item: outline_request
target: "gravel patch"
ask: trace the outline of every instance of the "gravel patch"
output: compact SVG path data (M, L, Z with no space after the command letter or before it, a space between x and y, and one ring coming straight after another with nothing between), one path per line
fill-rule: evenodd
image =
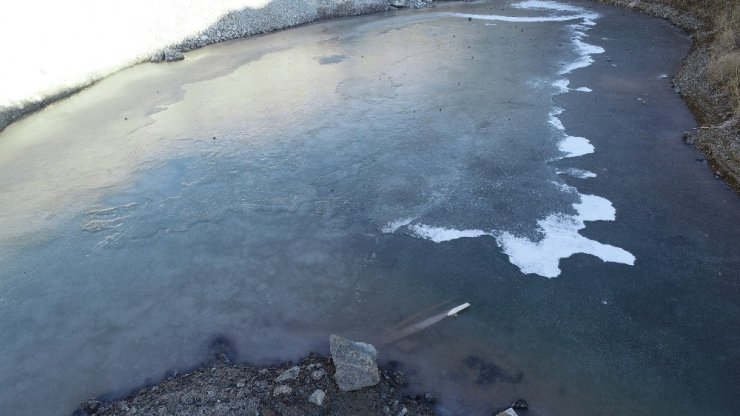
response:
M120 400L108 401L101 399L91 399L81 405L75 412L75 416L179 415L220 415L225 416L264 415L396 415L405 414L423 416L435 414L433 407L434 398L430 393L410 395L405 391L406 377L394 364L380 369L380 380L376 385L349 392L341 391L334 380L335 366L330 358L312 354L296 365L287 363L265 368L259 368L231 363L224 357L188 373L171 378L157 385L144 388Z

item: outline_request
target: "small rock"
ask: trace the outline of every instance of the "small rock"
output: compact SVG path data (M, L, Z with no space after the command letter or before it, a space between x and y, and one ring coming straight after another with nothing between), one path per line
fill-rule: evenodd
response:
M511 408L509 408L499 413L498 412L496 416L517 416L517 413Z
M433 395L429 393L425 393L423 397L424 401L431 404L432 402L433 404L436 400L436 399Z
M94 413L97 411L100 406L101 402L97 401L99 400L90 399L82 405L82 409L88 413Z
M290 386L284 385L279 385L274 388L273 392L273 396L286 395L290 395L288 394L292 393L292 389Z
M297 378L300 372L300 367L296 366L293 367L285 371L277 377L276 382L280 383L285 381L292 380Z
M177 61L182 60L185 58L183 53L177 50L169 48L165 48L163 52L164 54L164 61L169 62Z
M334 377L339 388L343 391L352 391L375 385L380 381L380 376L376 361L377 351L374 346L361 342L354 342L345 338L334 335L330 335L330 345L331 357L336 369Z
M397 414L397 416L404 416L408 414L408 409L405 407L403 407Z
M240 381L236 383L236 387L239 388L244 388L246 386L245 382Z
M318 369L320 370L316 370L311 373L311 377L312 379L317 381L322 379L325 376L326 372L322 369Z
M407 0L391 0L389 4L394 7L398 8L402 8L407 7Z
M166 62L178 61L184 59L184 54L178 50L170 48L165 48L155 53L151 56L150 61L156 63L165 61Z
M510 405L511 409L518 410L528 410L528 404L525 400L521 399L519 399Z
M317 389L309 396L308 400L309 402L314 404L320 406L323 404L325 397L325 393L322 389Z
M150 62L157 63L162 62L164 59L164 55L163 51L158 51L151 55L150 60Z
M388 369L383 371L383 377L387 380L391 381L392 384L396 386L402 387L406 386L407 382L406 378L403 372L396 370Z

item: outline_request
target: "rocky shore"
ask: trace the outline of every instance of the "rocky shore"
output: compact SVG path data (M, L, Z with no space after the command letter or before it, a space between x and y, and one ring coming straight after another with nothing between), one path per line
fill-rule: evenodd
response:
M435 397L429 393L414 393L407 390L407 378L394 361L385 367L379 368L376 361L377 352L374 346L333 335L329 339L331 357L311 354L296 364L289 362L262 368L253 367L232 362L229 343L219 339L215 344L213 360L194 370L181 375L175 374L157 385L146 387L118 400L94 398L82 403L72 416L190 415L227 416L323 415L355 415L428 416L436 414L434 409ZM521 399L494 412L498 416L525 415L529 405Z
M406 388L406 377L393 362L385 368L377 368L375 348L370 344L355 342L333 335L330 340L331 358L311 354L296 364L288 362L266 368L258 368L231 362L228 343L221 342L212 361L193 371L180 375L175 375L157 385L144 388L123 399L111 401L92 399L82 404L74 414L75 416L182 415L264 415L435 415L432 405L436 399L430 394L407 395Z

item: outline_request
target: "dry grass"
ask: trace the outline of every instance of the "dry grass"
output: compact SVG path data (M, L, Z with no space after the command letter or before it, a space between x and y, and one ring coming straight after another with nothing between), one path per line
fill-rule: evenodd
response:
M689 11L711 26L708 30L712 31L710 61L707 68L707 74L714 89L725 96L734 110L736 116L740 117L740 1L736 0L660 0L660 2L681 10Z
M708 68L708 73L710 80L716 88L726 93L736 115L740 118L740 2L734 0L726 4L724 8L720 8L714 16L714 27L715 35L711 49L711 56Z

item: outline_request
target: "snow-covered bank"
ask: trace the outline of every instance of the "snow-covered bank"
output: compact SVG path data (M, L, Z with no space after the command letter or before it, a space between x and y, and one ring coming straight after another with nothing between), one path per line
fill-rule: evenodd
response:
M40 2L8 2L0 7L0 37L10 40L3 49L4 65L0 65L0 131L24 115L37 110L52 102L65 97L124 67L147 60L156 52L168 47L184 51L227 40L282 29L326 18L379 12L391 8L388 0L217 0L206 2L194 0L165 0L154 2L141 0L94 2L83 0L60 2L44 0Z

